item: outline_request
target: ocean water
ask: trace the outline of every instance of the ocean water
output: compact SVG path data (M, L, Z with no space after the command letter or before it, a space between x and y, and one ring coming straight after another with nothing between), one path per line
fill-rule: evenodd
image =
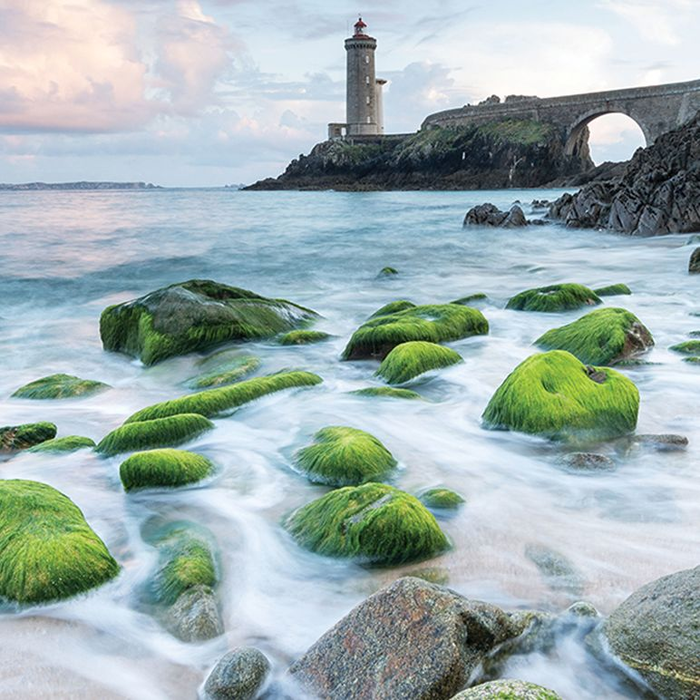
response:
M98 323L102 308L179 280L210 278L312 307L323 316L317 327L334 335L330 342L304 347L282 347L269 340L244 346L262 360L261 374L292 367L313 370L325 379L319 388L278 393L243 407L189 447L214 459L218 474L199 487L126 496L118 479L119 458L103 459L86 450L63 456L22 454L0 464L2 478L36 479L52 485L72 498L124 568L117 580L77 600L0 615L0 696L4 698L192 698L215 660L230 647L253 644L270 656L277 677L325 631L365 597L400 575L429 567L459 593L511 608L558 612L582 598L607 614L644 582L697 564L700 509L698 472L700 370L667 349L700 327L697 280L687 275L687 236L640 239L550 225L511 231L461 228L466 210L487 200L501 206L559 195L555 191L428 193L251 193L222 190L167 190L143 192L0 192L0 425L51 419L61 435L82 434L98 440L138 408L188 392L182 383L197 372L197 356L179 357L147 369L131 358L102 351ZM507 298L524 289L568 280L597 286L624 281L635 293L604 301L631 310L653 331L657 345L647 356L655 364L623 370L641 389L640 433L681 433L690 439L688 451L671 453L603 448L618 462L614 472L571 474L557 464L563 448L525 435L482 430L480 416L494 390L518 363L535 351L531 344L541 333L585 313L537 314L504 310ZM394 485L413 493L438 485L458 490L468 502L455 516L439 521L455 546L429 562L391 569L369 569L301 551L279 526L284 514L326 492L294 472L290 458L321 427L337 424L358 427L378 436L401 463ZM430 400L422 402L358 397L347 392L375 384L376 362L339 362L339 356L352 331L379 306L402 297L418 303L443 303L477 291L489 295L479 306L491 323L491 334L452 343L465 363L422 378L411 386ZM141 537L141 527L153 516L194 519L212 529L221 551L223 637L204 644L181 644L138 607L138 592L152 573L156 555ZM502 674L541 683L572 699L639 697L586 656L582 634L563 634L552 651L512 657ZM114 389L91 398L43 402L9 398L24 383L57 371L108 382ZM567 579L546 578L527 554L537 547L557 552L574 572ZM377 272L388 264L401 272L395 279L377 279Z

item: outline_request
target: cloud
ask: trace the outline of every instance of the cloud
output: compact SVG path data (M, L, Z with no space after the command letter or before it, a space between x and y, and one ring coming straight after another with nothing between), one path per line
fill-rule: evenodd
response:
M680 44L680 39L677 26L682 22L681 18L685 10L689 10L694 0L603 0L598 4L601 8L611 11L633 26L644 39L656 43L674 46Z

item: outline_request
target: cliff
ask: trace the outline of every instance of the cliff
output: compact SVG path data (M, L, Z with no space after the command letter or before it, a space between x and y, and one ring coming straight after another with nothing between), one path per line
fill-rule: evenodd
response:
M567 156L564 152L562 137L554 127L533 121L506 121L477 126L426 130L403 137L389 137L361 140L326 141L315 146L309 155L293 160L282 175L255 183L246 189L259 190L293 189L298 190L321 190L328 189L358 191L381 190L450 190L524 188L541 186L553 180L572 176L593 168L587 145L588 132L582 134L577 156Z
M659 138L652 146L637 151L626 167L621 177L602 182L591 182L574 195L566 194L551 206L549 217L561 220L569 227L607 229L631 235L661 235L671 233L700 232L700 114L691 121Z

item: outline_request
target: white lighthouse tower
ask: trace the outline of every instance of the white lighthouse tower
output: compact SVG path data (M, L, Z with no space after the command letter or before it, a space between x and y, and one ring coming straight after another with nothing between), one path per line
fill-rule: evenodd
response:
M346 84L346 124L333 123L329 125L329 138L361 136L375 136L382 135L384 131L383 122L382 90L386 80L376 79L375 58L377 40L366 33L367 26L360 16L354 27L354 35L344 41L347 57Z

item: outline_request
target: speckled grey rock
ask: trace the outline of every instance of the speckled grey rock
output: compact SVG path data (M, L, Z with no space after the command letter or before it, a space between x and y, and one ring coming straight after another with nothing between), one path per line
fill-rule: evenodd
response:
M569 606L566 612L576 617L587 618L595 618L599 617L599 611L591 604L584 601L578 601Z
M682 435L668 434L641 434L633 436L632 440L635 444L642 445L661 451L676 451L686 449L689 443L688 438Z
M455 696L450 700L562 700L558 694L544 687L527 682L516 680L498 680L479 685L464 691Z
M553 590L567 593L576 598L580 597L583 590L583 576L565 556L547 547L535 544L530 544L525 549L525 556L536 565L548 586Z
M615 468L615 463L611 458L601 454L581 452L575 452L563 456L560 461L567 468L575 471L588 472L607 471Z
M255 648L246 647L233 650L221 657L209 675L204 686L204 695L207 700L252 700L257 697L267 678L271 668L270 663L265 655Z
M700 566L693 569L681 571L658 579L637 590L614 611L604 625L603 630L613 652L627 665L639 673L657 693L668 700L687 700L700 697L700 587Z
M387 700L406 698L413 700L446 700L466 684L471 673L495 647L520 632L507 614L493 605L466 599L452 591L415 578L403 577L362 602L323 636L290 669L289 673L308 691L320 697L336 700L356 700L360 698Z
M199 585L189 589L182 593L174 604L168 608L165 614L165 625L173 635L186 642L199 642L212 639L222 634L224 630L215 595L209 587L203 585Z

